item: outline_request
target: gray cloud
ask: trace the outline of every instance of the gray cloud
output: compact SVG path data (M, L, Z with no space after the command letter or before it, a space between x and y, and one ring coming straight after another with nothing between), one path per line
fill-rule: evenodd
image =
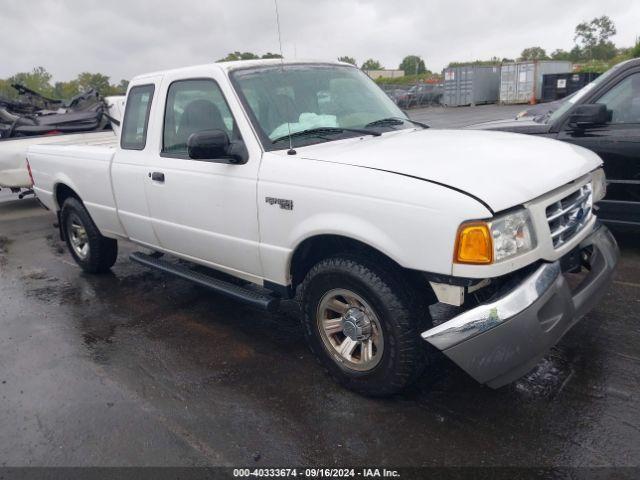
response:
M613 17L619 32L614 41L619 45L631 45L639 34L640 2L613 0L604 3L597 0L530 0L404 0L400 2L385 0L279 0L284 53L286 57L327 59L343 55L355 56L359 63L370 57L378 59L388 68L395 68L405 54L418 54L425 58L428 68L439 70L448 62L492 57L516 57L524 47L539 45L550 51L556 48L570 49L573 44L573 29L578 22L605 14ZM65 0L3 0L0 40L5 47L0 62L0 78L41 64L59 80L71 79L82 71L101 72L111 76L113 81L150 71L213 61L234 50L262 53L278 50L273 0L234 1L198 0L163 1L141 0Z

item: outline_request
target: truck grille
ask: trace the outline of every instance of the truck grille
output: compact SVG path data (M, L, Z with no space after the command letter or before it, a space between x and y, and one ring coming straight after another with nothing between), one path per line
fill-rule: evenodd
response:
M581 230L590 218L592 211L592 191L590 183L583 186L566 197L556 202L549 205L546 209L546 215L549 226L554 247L558 248L569 240Z

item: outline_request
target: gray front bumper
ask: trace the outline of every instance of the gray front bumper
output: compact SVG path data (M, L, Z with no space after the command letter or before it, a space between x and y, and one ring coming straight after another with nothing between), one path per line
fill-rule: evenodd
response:
M600 226L580 244L580 248L593 247L593 252L590 258L590 272L578 287L572 291L562 273L559 261L544 264L512 290L497 300L477 306L440 325L424 332L422 337L441 351L475 379L496 389L515 380L531 370L548 351L579 319L595 306L609 283L619 255L616 241L606 227Z

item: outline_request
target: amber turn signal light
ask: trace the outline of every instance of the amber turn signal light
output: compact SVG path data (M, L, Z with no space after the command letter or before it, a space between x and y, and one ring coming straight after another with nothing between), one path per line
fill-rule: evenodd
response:
M456 263L475 264L490 264L493 260L493 246L489 227L486 223L478 222L462 224L458 231L454 260Z

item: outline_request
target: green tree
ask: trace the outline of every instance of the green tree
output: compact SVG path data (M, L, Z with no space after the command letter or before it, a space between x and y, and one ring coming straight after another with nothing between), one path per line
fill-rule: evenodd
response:
M631 57L632 58L640 58L640 40L638 40L633 48L630 50L629 54Z
M0 79L0 97L5 98L11 99L15 97L17 94L15 90L11 87L10 82L9 80L4 79Z
M551 53L550 58L553 60L564 60L566 61L571 60L571 53L566 51L562 49L556 49Z
M357 66L357 63L355 58L354 57L346 56L339 56L337 60L341 62L343 62L351 64L355 66Z
M125 93L128 86L128 80L122 80L116 85L111 85L108 76L98 73L94 73L84 72L78 75L76 79L69 81L59 81L52 85L51 82L51 76L43 67L36 67L32 72L24 73L18 73L7 79L0 79L0 96L12 99L18 98L17 91L10 86L16 82L48 97L59 99L68 100L75 96L92 88L96 89L103 96Z
M85 92L93 88L99 92L104 96L110 94L112 90L110 83L110 79L108 76L98 73L82 72L84 73L79 74L76 80L80 91Z
M55 98L60 99L68 100L80 93L79 85L77 80L73 80L68 82L56 82L54 86L53 94Z
M502 63L511 63L515 60L506 58L500 59L496 57L493 57L489 60L476 60L472 61L460 62L455 61L448 64L448 67L454 67L471 65L478 66L498 66Z
M614 57L617 52L615 46L609 39L617 33L615 25L607 15L595 18L589 22L583 22L577 25L575 29L574 41L586 54L586 59L608 60Z
M606 42L596 45L591 51L593 59L606 61L614 58L618 54L618 50L615 45L611 42Z
M598 44L601 44L609 41L610 37L614 36L617 32L614 22L609 17L605 15L598 18L593 19L591 23L595 31Z
M121 79L118 85L114 87L117 89L118 93L122 93L122 94L126 93L127 89L128 89L129 81L125 79Z
M545 60L549 58L546 52L543 48L536 46L530 47L523 50L520 56L520 60L526 61Z
M363 63L361 67L362 70L380 70L384 69L384 68L379 61L370 58Z
M419 56L413 55L405 56L399 66L399 69L404 71L406 75L410 75L426 73L427 71L424 61Z
M244 52L236 51L230 53L224 58L218 60L218 62L234 61L243 60L259 59L259 56L251 52Z
M43 67L39 66L34 68L31 72L24 72L18 73L9 78L8 80L10 84L18 83L45 96L52 95L53 89L50 82L52 77L50 73Z
M578 62L584 60L585 58L585 52L577 45L575 45L569 53L570 54L570 58L569 59L574 62Z

